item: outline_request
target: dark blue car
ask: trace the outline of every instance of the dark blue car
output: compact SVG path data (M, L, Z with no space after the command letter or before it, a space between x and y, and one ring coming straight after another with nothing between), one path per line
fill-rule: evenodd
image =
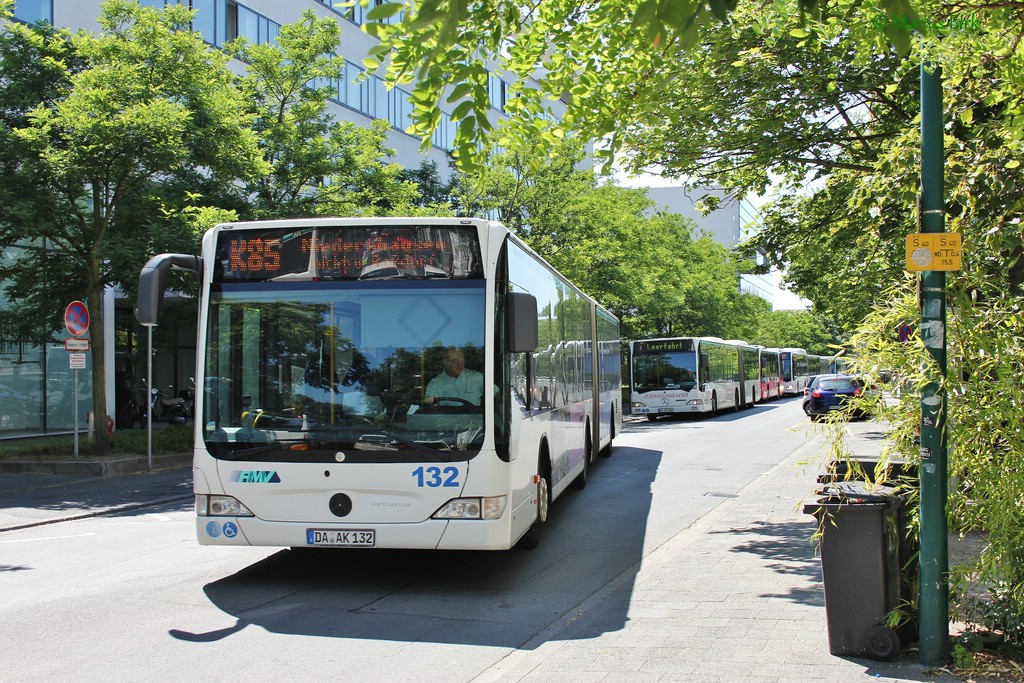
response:
M803 403L804 412L813 420L832 412L846 410L846 405L850 400L863 394L865 389L863 380L857 377L846 375L820 375L815 377L809 387ZM853 412L852 417L866 418L870 415L864 410L860 409Z

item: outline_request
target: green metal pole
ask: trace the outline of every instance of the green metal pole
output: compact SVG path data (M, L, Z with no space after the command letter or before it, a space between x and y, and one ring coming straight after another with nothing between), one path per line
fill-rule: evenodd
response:
M944 271L923 271L921 286L921 337L941 376L932 376L922 391L920 494L920 553L919 557L920 609L919 662L927 666L938 666L947 663L949 630L948 535L946 515L947 483L946 395L941 381L946 377L946 284ZM941 68L931 70L923 63L920 72L921 92L921 136L922 140L920 221L922 233L944 233L944 197L943 176L944 158Z

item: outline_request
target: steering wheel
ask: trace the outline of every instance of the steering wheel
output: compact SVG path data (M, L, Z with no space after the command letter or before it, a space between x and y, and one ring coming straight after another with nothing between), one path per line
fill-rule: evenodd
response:
M467 407L474 410L479 409L477 405L468 400L459 397L441 396L433 397L433 403L421 406L421 410L425 412L441 412L448 408L456 408ZM449 401L458 403L458 406L444 405L440 405L442 401Z

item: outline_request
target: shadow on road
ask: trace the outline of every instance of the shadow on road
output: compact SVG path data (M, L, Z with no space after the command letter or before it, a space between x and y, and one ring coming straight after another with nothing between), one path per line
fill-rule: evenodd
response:
M611 458L597 462L585 491L569 491L552 504L552 516L537 550L504 552L301 549L283 550L203 588L211 603L238 620L235 626L204 634L174 628L169 634L182 641L205 642L222 639L252 624L275 633L345 638L532 648L531 642L539 633L572 620L580 604L613 582L622 607L602 616L602 630L613 631L623 628L635 572L640 563L651 498L651 486L661 460L661 451L618 447ZM560 638L557 630L544 639Z

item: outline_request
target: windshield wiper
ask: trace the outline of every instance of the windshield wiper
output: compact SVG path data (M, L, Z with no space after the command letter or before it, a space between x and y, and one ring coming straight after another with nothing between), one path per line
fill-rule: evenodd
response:
M363 281L376 280L407 279L413 279L414 276L407 273L382 273L378 274L370 272L372 273L360 275L358 279Z
M231 461L236 461L241 460L276 450L289 450L289 446L282 442L278 442L272 445L253 448L246 448L235 451L229 455L224 456L219 459Z
M425 451L431 453L443 461L450 462L452 449L447 443L441 440L427 442L407 439L388 432L380 433L367 433L360 434L359 441L373 443L398 443L419 451ZM445 450L440 449L430 444L439 444L444 446Z

